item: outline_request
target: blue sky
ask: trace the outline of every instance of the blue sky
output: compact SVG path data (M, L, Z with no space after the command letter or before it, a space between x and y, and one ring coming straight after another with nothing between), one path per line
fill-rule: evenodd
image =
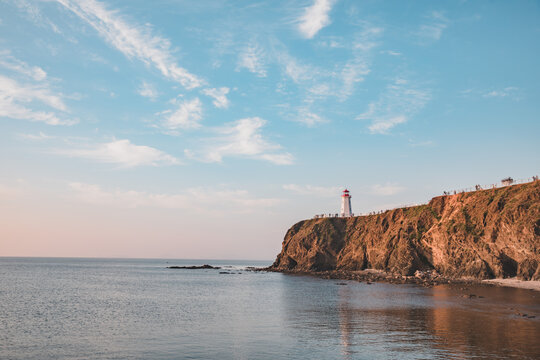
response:
M536 1L251 1L22 1L8 0L0 3L0 173L1 255L64 256L92 256L271 259L280 248L282 238L289 225L320 212L338 212L340 190L350 188L356 213L424 202L446 190L493 183L504 177L526 178L539 173L540 87L540 4Z

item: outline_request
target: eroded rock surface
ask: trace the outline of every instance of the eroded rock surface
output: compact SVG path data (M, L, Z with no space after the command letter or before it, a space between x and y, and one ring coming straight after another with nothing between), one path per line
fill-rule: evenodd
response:
M352 271L370 268L408 276L414 275L417 270L424 272L433 270L446 277L458 278L467 277L478 279L516 277L527 280L540 280L540 180L532 183L434 198L428 204L409 208L391 210L382 214L347 218L328 218L305 220L293 225L286 234L281 252L270 269L282 271L315 272L334 270Z

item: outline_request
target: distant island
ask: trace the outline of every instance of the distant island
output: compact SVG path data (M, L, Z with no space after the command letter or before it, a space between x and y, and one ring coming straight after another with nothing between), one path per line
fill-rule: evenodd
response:
M280 253L269 270L275 271L320 274L337 278L383 278L401 282L411 278L421 281L443 279L487 279L516 277L523 280L540 280L540 181L536 180L529 183L490 189L439 196L424 205L395 209L372 215L349 217L328 217L311 219L298 222L287 231Z

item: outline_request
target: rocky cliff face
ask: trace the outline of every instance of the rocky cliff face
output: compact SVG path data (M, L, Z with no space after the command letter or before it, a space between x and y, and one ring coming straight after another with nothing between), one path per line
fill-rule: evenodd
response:
M517 276L523 279L540 280L540 180L532 183L434 198L426 205L387 211L383 214L346 218L326 218L301 221L290 228L286 234L281 252L272 266L274 270L289 271L360 270L368 268L383 270L404 275L412 275L417 270L435 270L446 277L500 278Z

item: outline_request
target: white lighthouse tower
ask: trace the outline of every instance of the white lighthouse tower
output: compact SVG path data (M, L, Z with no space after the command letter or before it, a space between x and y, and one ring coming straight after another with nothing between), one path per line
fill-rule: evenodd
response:
M341 217L350 217L352 216L351 203L351 196L349 195L349 191L345 188L341 197Z

